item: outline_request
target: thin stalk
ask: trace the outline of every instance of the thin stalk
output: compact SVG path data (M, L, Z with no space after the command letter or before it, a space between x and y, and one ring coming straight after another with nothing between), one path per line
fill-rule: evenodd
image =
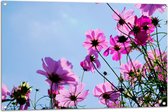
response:
M123 94L121 94L121 100L124 108L124 103ZM121 67L121 60L119 60L119 63ZM120 77L121 79L122 75L120 72ZM121 84L121 88L123 88L122 83Z
M108 66L118 79L120 80L119 76L117 74L110 65L106 60L101 54L95 46L95 48L96 50L100 56L103 60Z
M34 104L34 108L36 111L36 102L37 90L35 93Z
M50 97L48 96L43 96L37 100L36 103L36 104L42 99L46 97Z
M92 63L96 71L104 78L118 91L120 90L115 86L114 86L113 82L112 84L110 80L109 80L100 72L99 71L96 67L92 61ZM132 96L131 92L128 90L129 93L132 97L128 97L131 99L138 105L139 108L140 106L138 102L135 97L135 93L134 96ZM124 94L122 91L121 94ZM127 90L126 86L125 87Z
M53 86L53 82L51 83L50 94L51 94L50 99L50 108L53 109L53 95L52 90Z
M157 25L156 27L156 41L158 48L160 54L161 62L163 62L163 60L161 51L159 42L158 33L157 34L158 30Z
M14 102L14 99L10 101L7 105L5 110L7 110L9 106L12 102L13 100Z
M81 81L82 83L83 81L85 71L83 70Z
M120 15L111 7L109 3L106 3L111 10L121 19L122 19ZM132 29L132 28L124 21L127 26L131 31Z
M98 73L99 74L107 81L118 91L120 90L108 79L97 69L93 62L92 61L92 65L93 65L95 69Z

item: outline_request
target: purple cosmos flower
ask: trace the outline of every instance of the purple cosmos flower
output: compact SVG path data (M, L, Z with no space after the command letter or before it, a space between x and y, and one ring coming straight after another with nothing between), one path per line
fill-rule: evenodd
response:
M131 81L131 84L134 84L134 81L136 81L138 76L140 75L144 75L140 72L142 72L143 65L138 61L137 60L135 61L131 61L133 62L129 61L129 62L125 64L121 64L120 71L124 79L124 80Z
M121 59L121 54L125 54L129 53L130 49L130 44L128 42L124 42L124 43L119 42L119 36L115 36L114 39L111 34L110 38L110 42L111 46L105 50L104 55L104 56L108 56L109 54L109 53L113 55L112 58L113 60L117 61Z
M42 70L37 70L37 74L38 73L45 76L46 77L47 77L46 81L51 85L52 85L53 88L57 89L59 85L72 84L76 83L77 78L72 71L72 64L68 61L65 59L61 59L57 61L56 61L49 57L47 57L43 60L42 58L42 63L44 71Z
M161 11L159 12L164 12L166 8L166 5L164 4L136 4L136 7L140 9L142 14L148 16L150 16L157 10Z
M1 91L2 96L2 100L5 100L8 95L10 95L10 93L6 85L2 83L2 93Z
M69 90L65 89L65 88L59 91L59 93L56 97L56 99L59 103L57 104L61 107L74 107L74 106L76 107L78 103L84 100L88 94L88 90L85 90L84 92L84 84L80 83L75 85L70 85Z
M108 107L116 107L114 106L115 104L118 105L120 94L118 91L115 91L111 84L107 82L104 83L100 84L99 84L95 87L93 92L94 96L99 98L100 102L101 103L107 106Z
M86 39L84 43L83 44L84 47L89 50L93 50L97 49L98 51L102 51L100 50L107 48L108 43L107 42L104 34L101 30L97 29L95 30L90 30L86 32Z
M95 67L98 68L100 68L101 65L98 59L98 53L94 50L89 51L89 54L85 57L84 61L81 62L81 64L83 68L83 69L87 69L87 71L91 71L94 72Z
M127 25L129 25L131 24L131 26L134 22L134 11L132 10L126 10L125 6L123 10L121 13L116 10L116 13L113 13L112 17L118 22L117 25L117 29L119 30L119 34L121 34L123 32L127 34L130 32L130 29ZM125 23L126 23L128 24L126 25Z

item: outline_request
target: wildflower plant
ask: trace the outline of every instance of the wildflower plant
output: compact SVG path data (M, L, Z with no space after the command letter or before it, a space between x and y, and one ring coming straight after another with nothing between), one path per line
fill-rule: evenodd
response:
M84 59L80 61L78 65L73 65L71 62L64 58L56 60L50 57L44 57L42 60L42 69L37 69L36 73L45 77L48 85L48 89L47 94L38 99L31 99L30 94L33 87L29 86L27 82L23 82L18 87L14 87L11 92L8 89L4 84L2 87L2 103L7 102L9 103L3 110L26 110L30 108L37 109L37 105L41 99L48 98L50 104L40 109L75 109L82 108L78 105L88 99L87 98L89 94L99 100L99 104L103 105L107 108L116 108L139 107L158 107L167 106L167 84L168 80L167 75L167 53L161 46L160 40L167 35L167 31L159 31L159 27L162 27L160 23L161 19L152 15L157 11L164 12L167 6L164 4L137 4L134 6L140 10L140 16L136 15L132 9L127 9L125 6L121 12L120 12L112 7L108 2L104 6L109 8L112 12L111 14L112 18L116 23L115 29L112 31L110 36L106 36L106 35L101 28L92 29L88 29L84 35L85 37L83 44L81 43L86 50L86 54ZM94 85L92 90L88 90L85 85L89 85L90 83L83 80L84 78L85 72L96 75L96 77L100 77L103 79L101 83ZM82 78L77 76L81 73L75 74L73 66L80 66L83 71ZM115 68L113 63L118 63L118 72ZM118 80L115 81L106 75L110 75ZM114 36L113 32L117 32L118 34ZM37 88L35 96L39 90ZM134 54L136 58L131 57ZM107 68L103 69L105 65Z
M20 85L17 87L13 87L12 91L10 92L12 93L1 91L4 92L3 94L7 93L6 94L6 98L2 99L2 102L10 101L9 102L7 106L6 109L8 109L9 105L12 104L12 106L10 106L10 109L15 110L17 109L22 110L27 110L28 108L29 106L30 108L30 96L31 88L27 82L22 82L21 85ZM3 87L2 90L7 89L7 87ZM7 97L10 97L8 100Z

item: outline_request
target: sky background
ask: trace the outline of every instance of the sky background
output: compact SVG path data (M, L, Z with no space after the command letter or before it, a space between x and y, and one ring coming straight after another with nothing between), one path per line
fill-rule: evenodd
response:
M40 97L47 94L47 89L49 89L49 85L45 81L46 78L36 73L37 69L42 69L42 64L41 59L45 57L50 57L54 59L54 60L58 60L63 57L69 60L73 65L73 70L80 78L83 71L79 64L85 57L87 53L85 48L81 45L85 40L85 31L92 29L99 29L103 30L108 40L111 34L115 36L118 32L115 30L116 24L112 17L112 12L106 4L86 3L69 3L47 2L7 2L7 5L3 5L4 3L2 1L2 82L8 86L9 90L12 90L13 86L17 86L23 81L27 81L33 87L31 96L32 100L34 97L35 89L37 88L40 90L37 97ZM84 77L85 89L89 89L90 93L87 98L87 99L78 104L82 106L86 105L85 108L101 108L106 106L99 103L97 98L92 95L94 87L98 84L103 82L103 79L95 72L93 75L91 72L87 72ZM120 11L126 6L127 9L134 9L135 12L139 17L140 15L139 9L135 8L134 4L111 4L112 7ZM114 84L118 84L115 77L108 68L102 60L102 66L100 70L102 73L104 70L108 72L108 77ZM167 31L165 25L163 25L166 17L166 13L161 14L159 13L153 14L161 19L162 28L158 29L161 31ZM106 58L118 74L119 72L119 63L111 60L111 56ZM162 49L166 49L166 39L163 39L161 45ZM48 100L49 99L45 99L40 102L44 107L44 104L49 105ZM137 54L136 52L132 53L132 58L136 58ZM125 57L122 60L123 64L125 61ZM142 63L143 61L141 58L140 60Z

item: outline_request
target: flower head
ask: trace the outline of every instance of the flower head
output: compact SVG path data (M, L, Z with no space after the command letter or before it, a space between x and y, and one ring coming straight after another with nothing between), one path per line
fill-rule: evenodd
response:
M158 79L161 81L166 81L166 77L165 79L164 76L162 74L158 74Z
M93 72L95 68L96 66L96 68L100 68L101 65L98 59L98 54L95 50L91 50L92 51L89 51L88 55L85 57L84 61L83 61L80 63L83 69L88 71L92 71ZM94 64L96 65L93 65Z
M21 82L23 83L19 86L18 87L14 87L11 93L11 98L15 99L16 100L16 104L19 104L20 106L20 108L18 109L23 110L27 110L30 105L30 94L31 88L27 82Z
M137 27L139 27L139 30L146 31L147 33L151 33L154 32L155 27L154 26L152 22L152 18L146 16L142 16L139 18L138 19L136 15L135 18L134 25Z
M166 5L164 4L136 4L136 7L140 9L142 14L147 16L151 16L155 11L159 10L160 12L164 12L166 8Z
M84 60L80 62L80 66L82 67L84 71L89 71L91 68L89 62L86 60Z
M132 10L126 10L125 6L123 10L121 13L116 10L116 13L113 13L112 18L113 16L114 20L115 20L119 23L117 23L117 28L119 31L120 34L121 32L121 31L127 34L128 34L130 30L131 29L127 26L129 24L133 24L134 20L134 11ZM127 25L125 24L127 23Z
M95 87L93 92L94 96L99 98L100 102L101 103L109 107L116 107L113 105L119 101L120 93L119 92L114 90L113 86L109 83L108 82L104 82L106 83L99 84Z
M167 60L167 53L163 51L159 51L159 49L156 49L148 51L148 55L151 60L156 61L160 61L163 60L166 64ZM162 56L162 60L161 58Z
M76 83L77 78L72 71L72 64L68 61L65 59L61 59L57 61L56 61L49 57L47 57L43 60L42 58L42 63L44 71L43 70L39 70L36 72L44 76L48 78L46 80L50 85L54 85L52 86L58 88L58 86L68 84L72 84Z
M70 107L77 106L77 104L85 99L88 94L89 91L87 90L84 91L84 84L80 83L75 85L70 85L69 90L65 89L65 88L59 91L59 94L56 96L56 100L60 103L57 104L61 107Z
M59 95L59 90L65 89L64 88L64 86L59 86L57 89L56 86L53 86L52 89L48 89L48 94L51 99L51 97L55 98L58 93Z
M155 71L156 71L160 74L162 74L165 78L167 75L166 76L167 72L167 53L163 51L161 51L158 49L153 49L155 50L151 50L147 52L148 56L148 58L149 58L151 62L154 67ZM149 69L147 66L146 68L149 70Z
M131 61L125 64L121 64L120 70L122 75L123 75L124 80L131 81L131 83L135 83L133 82L136 81L138 76L143 75L141 73L143 65L142 67L142 64L138 61L133 61L131 62Z
M152 19L146 16L142 16L139 18L138 19L136 15L135 18L134 25L132 27L132 32L131 30L130 34L134 35L135 39L134 39L136 44L139 45L143 46L147 44L149 42L153 42L153 40L150 35L154 30L155 27L152 22Z
M148 42L153 41L150 35L148 35L145 31L141 31L135 35L135 43L140 46L145 46Z
M90 30L86 32L86 39L84 43L83 44L84 47L89 50L93 50L98 49L96 50L100 51L105 48L106 48L108 43L107 42L104 34L101 30L97 29L95 30Z
M111 34L110 38L110 42L111 46L105 50L104 55L104 56L108 56L109 54L109 53L113 55L112 58L113 60L117 61L121 59L121 54L127 54L130 50L130 44L127 42L122 42L121 44L120 39L119 37L121 36L116 36L113 38Z
M161 21L156 17L152 17L152 23L156 28L156 26L160 27L159 21Z

